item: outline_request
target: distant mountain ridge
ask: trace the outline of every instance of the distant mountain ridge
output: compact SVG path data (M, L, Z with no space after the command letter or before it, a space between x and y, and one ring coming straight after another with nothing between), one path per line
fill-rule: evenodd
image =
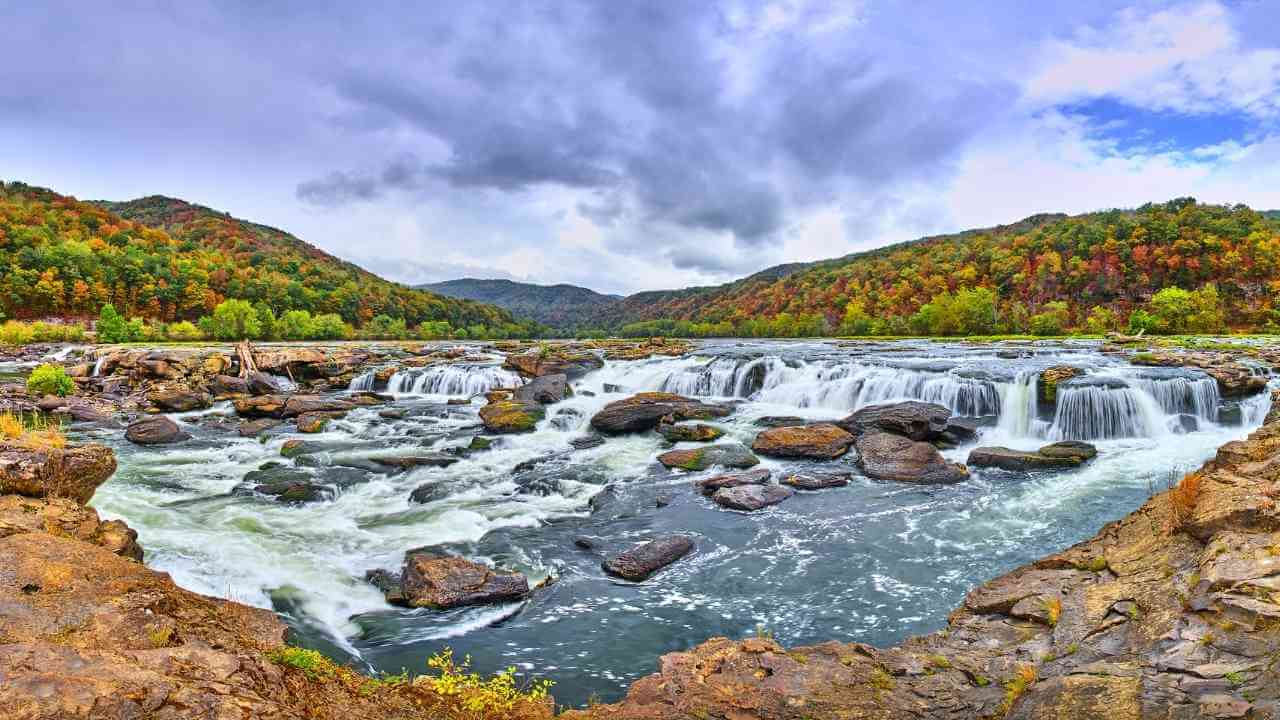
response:
M520 317L528 318L560 330L571 330L589 325L611 305L621 300L622 296L602 294L586 288L567 284L545 285L518 282L505 279L487 279L463 278L443 282L418 285L417 288L445 296L490 304L503 308Z

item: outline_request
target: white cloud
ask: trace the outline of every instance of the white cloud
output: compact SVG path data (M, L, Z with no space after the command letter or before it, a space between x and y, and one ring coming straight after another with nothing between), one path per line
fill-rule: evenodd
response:
M1110 97L1145 109L1197 113L1239 111L1258 117L1273 117L1280 113L1280 49L1245 49L1226 8L1215 2L1192 5L1182 5L1146 14L1128 9L1101 26L1078 28L1070 39L1052 41L1042 50L1037 70L1025 84L1026 99L1041 106L1104 97Z

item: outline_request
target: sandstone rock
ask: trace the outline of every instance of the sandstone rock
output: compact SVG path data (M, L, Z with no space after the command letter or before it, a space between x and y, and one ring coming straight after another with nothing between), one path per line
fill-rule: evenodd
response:
M536 428L536 424L545 417L545 412L540 406L527 404L511 400L503 400L496 402L492 402L482 408L479 414L487 432L507 434L532 431Z
M307 445L305 441L296 438L287 440L282 444L280 451L281 456L287 458L293 458L305 453L307 450Z
M659 455L657 460L666 467L688 470L704 470L714 466L744 469L757 465L760 461L749 449L738 443L724 443L692 449L673 450Z
M257 350L253 352L254 363L261 371L283 371L287 366L323 364L329 359L325 352L318 348L301 346L280 349L266 350Z
M549 375L562 374L571 380L603 367L603 361L593 353L564 350L545 353L539 349L527 353L507 355L503 367L519 372L529 377L537 377Z
M833 459L843 455L854 442L854 437L836 425L823 423L811 425L773 428L763 431L757 435L752 445L752 450L759 454L772 457L821 459L826 460Z
M746 485L759 485L767 483L772 475L771 471L765 468L756 468L743 473L728 474L718 475L698 481L697 485L704 495L710 495L723 488L731 488Z
M355 408L356 404L351 401L342 399L315 395L293 395L288 397L284 404L283 414L286 418L311 413L346 413Z
M143 551L137 543L137 533L120 520L101 521L96 511L73 500L62 498L32 498L15 495L2 495L0 499L0 538L25 532L41 532L58 537L71 538L102 547L117 555L139 561L143 559Z
M673 422L682 420L708 419L730 415L730 408L701 402L681 396L668 393L641 393L629 398L610 403L591 419L591 426L598 431L607 434L620 434L653 430L667 417Z
M210 407L211 399L207 394L197 392L187 388L171 386L154 390L148 394L148 400L154 405L165 411L184 412Z
M141 418L128 425L125 435L126 439L136 444L143 445L154 445L175 443L190 439L190 435L184 431L172 420L162 415Z
M423 554L409 555L402 576L402 591L405 604L411 607L429 607L437 609L446 609L460 606L512 601L523 599L530 592L525 576L515 573L497 572L483 565L457 557Z
M796 416L762 416L753 422L757 426L773 428L797 426L806 424L807 421L803 418Z
M260 419L242 422L237 431L240 436L245 437L256 437L263 433L280 425L282 421L272 418L260 418Z
M929 484L940 484L960 482L968 478L968 472L963 465L945 461L935 448L930 444L885 432L869 432L859 437L855 444L860 457L858 463L866 475L874 479Z
M724 507L744 511L753 511L779 503L793 495L795 491L788 487L777 485L740 485L742 486L722 488L714 493L711 500Z
M233 400L233 406L237 414L242 417L257 418L264 417L283 418L288 397L283 395L261 395L255 397L237 398Z
M401 455L377 457L369 458L376 464L399 469L408 469L416 467L435 467L439 468L451 466L461 459L455 456L442 453L429 453L431 452Z
M850 475L846 473L794 473L786 476L780 481L782 484L803 490L816 490L847 486L850 481Z
M270 463L266 467L247 473L244 478L244 485L250 488L252 492L270 497L282 503L303 503L329 499L334 494L331 489L315 483L311 476L300 470L270 465L279 465Z
M217 397L223 399L245 396L251 394L248 382L242 378L224 375L214 375L207 388Z
M569 442L574 449L581 450L592 448L605 444L606 439L598 435L589 435L571 439Z
M1015 471L1047 470L1077 467L1096 456L1096 449L1091 444L1075 441L1063 441L1044 446L1036 451L1022 451L1001 447L980 447L971 451L967 461L968 465L982 467L993 467Z
M343 413L329 412L307 412L298 415L296 419L296 425L299 432L312 434L322 432L326 427L330 420L342 417Z
M1037 396L1039 400L1051 406L1056 403L1057 386L1063 382L1084 375L1086 371L1077 367L1062 365L1048 368L1041 372L1037 380Z
M713 441L723 436L723 431L713 426L702 424L663 424L658 426L657 431L667 440L671 442L708 442Z
M641 581L686 555L694 549L693 540L685 536L673 535L656 539L632 548L602 562L602 569L609 574L631 581Z
M876 431L891 433L919 441L934 439L946 430L951 411L941 405L916 401L906 401L898 403L880 404L866 407L835 423L855 436Z

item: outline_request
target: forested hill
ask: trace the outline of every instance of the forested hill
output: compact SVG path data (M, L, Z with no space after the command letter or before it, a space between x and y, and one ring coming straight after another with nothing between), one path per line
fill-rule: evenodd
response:
M328 254L283 231L237 219L211 209L172 198L153 196L127 202L84 202L43 189L11 181L0 185L0 308L7 317L90 317L108 302L123 314L160 321L193 320L209 313L224 299L240 299L268 307L278 315L292 309L335 314L360 327L379 315L405 321L411 328L425 322L448 322L453 327L510 328L515 321L510 313L494 306L449 298L390 282Z
M1008 226L931 237L803 266L780 273L764 273L718 287L637 294L611 307L608 321L628 334L781 335L1012 332L1077 328L1095 331L1128 327L1132 312L1142 310L1133 327L1144 327L1153 297L1162 289L1205 290L1183 304L1211 306L1189 330L1280 329L1280 221L1244 206L1206 205L1184 198L1131 210L1111 210L1075 216L1038 215Z
M478 279L466 278L416 286L422 289L450 297L489 303L506 309L520 317L526 317L560 330L570 330L591 324L607 307L621 300L621 296L601 294L586 288L566 284L540 285L501 279Z

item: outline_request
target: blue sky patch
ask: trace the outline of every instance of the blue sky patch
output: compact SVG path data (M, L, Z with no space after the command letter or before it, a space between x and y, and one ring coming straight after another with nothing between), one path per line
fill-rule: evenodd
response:
M1204 114L1188 114L1171 111L1152 111L1107 98L1102 98L1059 106L1059 110L1070 115L1087 117L1096 136L1114 142L1119 153L1186 151L1231 140L1244 141L1258 126L1258 120L1240 112Z

